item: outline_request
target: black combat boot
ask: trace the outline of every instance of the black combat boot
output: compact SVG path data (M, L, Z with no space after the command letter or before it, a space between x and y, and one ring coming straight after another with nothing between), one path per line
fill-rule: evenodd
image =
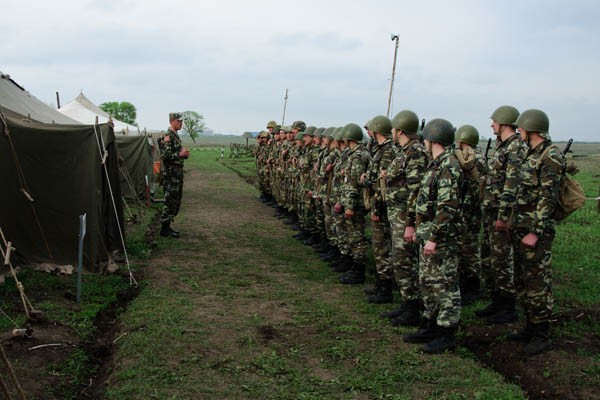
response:
M281 207L280 212L280 213L277 217L277 218L282 220L290 217L291 213L287 208Z
M409 343L428 343L440 336L440 332L437 325L436 321L433 319L426 319L424 318L421 322L419 328L416 332L405 334L402 337L403 341Z
M326 253L320 256L322 260L327 261L334 261L338 259L340 255L339 249L335 246L331 246L329 251Z
M381 281L380 290L374 294L367 296L367 302L376 304L393 303L393 283L392 279L386 279Z
M282 214L283 216L284 211L283 207L279 205L276 205L275 207L275 211L273 216L279 218Z
M342 284L346 284L351 285L356 284L360 284L364 283L365 279L365 271L366 267L365 264L353 262L351 269L345 273L339 276L339 282Z
M349 271L352 269L353 265L353 260L351 256L349 255L341 255L341 256L338 262L333 265L331 267L334 272L344 272Z
M490 316L486 320L488 324L501 324L513 322L518 320L518 314L516 310L515 303L515 297L502 295L500 302L500 309L494 314Z
M303 241L309 238L310 236L310 234L305 230L300 230L300 232L292 237L300 241Z
M535 355L547 350L552 347L552 342L549 335L549 326L548 322L544 322L546 323L532 324L533 334L528 344L524 348L526 354L532 356L530 355Z
M390 320L393 326L418 326L421 320L421 312L423 308L423 302L419 299L413 299L415 300L410 300L405 303L405 310L402 314Z
M440 354L450 350L454 350L456 346L456 340L455 336L456 332L456 327L438 327L439 336L431 341L425 344L422 349L425 353L432 354Z
M178 238L179 234L174 232L170 227L170 221L166 221L168 222L163 222L161 227L160 234L161 236L166 237Z
M366 288L364 290L365 295L369 296L378 293L381 289L382 284L383 286L383 280L380 279L378 274L375 281L374 286Z
M317 233L312 233L309 238L302 243L308 246L312 246L320 242L320 238Z
M516 332L511 332L506 335L507 340L511 341L528 342L533 338L534 332L534 326L528 321L525 326L520 330Z
M489 305L482 309L478 310L475 311L475 315L482 318L484 317L488 317L495 314L496 313L501 309L500 301L501 301L500 295L498 293L494 292L495 293L492 293L491 303Z
M398 307L392 310L381 312L380 315L383 318L387 318L391 319L395 318L399 316L406 311L407 307L406 303L405 302L401 302L398 306Z
M461 292L461 305L468 305L472 304L479 299L481 295L480 292L480 279L477 277L467 277L464 281L460 288Z
M287 225L293 225L297 223L298 221L298 217L296 213L292 212L291 211L288 215L288 218L283 222Z

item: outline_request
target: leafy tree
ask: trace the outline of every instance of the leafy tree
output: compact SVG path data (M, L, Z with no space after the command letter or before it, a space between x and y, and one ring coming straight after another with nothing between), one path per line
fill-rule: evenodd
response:
M137 126L137 123L135 122L137 115L136 109L134 105L130 103L125 101L121 102L115 101L108 102L102 103L99 107L114 118L123 122Z
M182 129L183 133L189 135L192 140L196 143L196 138L198 138L199 134L203 132L206 127L205 125L204 118L202 115L194 111L186 111L182 113L183 115L183 124Z

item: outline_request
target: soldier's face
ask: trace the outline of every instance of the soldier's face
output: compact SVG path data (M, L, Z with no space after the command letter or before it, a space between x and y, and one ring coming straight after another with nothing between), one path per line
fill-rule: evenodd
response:
M526 130L524 129L519 127L517 130L520 136L520 138L523 142L527 142L528 136L528 134Z
M426 150L428 151L426 152L431 152L432 148L432 144L429 140L425 140L424 142Z
M287 140L292 141L294 140L295 134L296 133L291 132L289 133L287 133Z
M492 128L493 132L495 135L499 135L500 133L500 124L492 120L492 124L489 126Z

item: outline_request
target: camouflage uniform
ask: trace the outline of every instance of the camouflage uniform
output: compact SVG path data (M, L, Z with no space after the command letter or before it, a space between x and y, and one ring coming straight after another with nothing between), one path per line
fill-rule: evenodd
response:
M346 163L349 151L349 148L342 149L344 150L337 149L338 155L333 170L333 175L330 201L330 205L333 218L334 234L336 239L336 243L342 256L350 256L350 246L348 240L346 224L343 213L336 213L333 209L336 203L339 202L342 194L341 188L344 178L342 175L342 171Z
M382 170L387 170L395 155L394 146L391 139L387 139L381 144L376 144L368 172L368 179L372 196L370 205L371 213L378 218L378 221L372 221L372 247L376 265L377 275L379 279L386 281L393 280L393 269L390 258L391 250L391 233L388 218L387 208L383 197L385 194L385 189L382 185L379 177Z
M160 155L164 166L162 183L165 195L165 203L161 217L161 223L172 222L179 211L182 197L184 176L183 174L184 158L179 155L182 149L182 144L177 132L169 128L166 134L161 137L158 141L158 145L160 150Z
M430 163L421 183L421 188L416 199L416 213L417 235L420 245L419 279L424 307L423 318L427 320L433 320L441 327L454 327L459 323L461 308L457 264L457 237L459 233L461 185L462 185L462 172L459 163L448 149L436 159ZM427 240L436 243L436 253L431 256L425 256L423 250L424 245Z
M552 313L553 302L552 289L551 249L555 233L555 222L554 213L565 167L564 157L556 146L552 146L548 139L529 151L521 169L520 180L521 184L516 198L516 216L514 226L515 254L515 282L520 295L528 322L534 324L548 323ZM525 247L521 241L530 231L539 237L535 248ZM550 146L542 160L543 151Z
M415 226L415 203L423 175L428 163L428 156L422 143L418 139L413 139L397 150L396 154L387 171L387 190L386 194L388 217L390 222L392 243L391 258L395 279L404 302L420 299L420 294L418 272L418 244L404 241L404 233L406 226Z
M368 249L368 242L365 235L365 209L362 194L362 185L360 182L360 177L365 171L369 163L370 156L361 143L353 149L348 148L348 157L344 167L344 178L341 193L340 203L344 210L352 210L355 214L350 218L346 217L345 220L346 231L351 255L355 263L361 266L364 277L364 268L366 261Z
M482 226L482 221L481 190L487 171L487 166L484 158L478 147L470 147L466 150L456 150L463 154L468 153L472 154L473 159L468 164L462 165L464 178L462 191L463 197L461 212L461 232L458 238L458 245L460 250L459 263L459 273L461 284L461 288L471 282L477 282L472 284L478 292L481 270L481 243L480 234Z
M484 214L484 222L489 228L489 237L483 239L489 242L491 252L490 257L490 269L483 272L485 276L485 281L491 283L489 289L494 297L498 295L508 298L514 298L515 294L514 281L514 262L512 241L506 232L496 232L494 228L497 219L508 223L514 208L515 198L519 183L519 171L526 152L525 146L516 133L503 141L498 141L493 157L489 161L489 172L486 178L483 200Z

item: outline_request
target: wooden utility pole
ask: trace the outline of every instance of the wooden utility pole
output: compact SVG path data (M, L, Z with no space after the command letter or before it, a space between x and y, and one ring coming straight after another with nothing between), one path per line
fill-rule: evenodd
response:
M390 90L388 100L387 113L386 115L389 119L390 115L391 101L392 97L395 74L397 56L397 52L399 43L399 36L397 35L392 34L391 36L391 40L395 41L395 46L393 64L391 80L390 85Z
M285 121L285 117L287 104L288 96L288 89L286 89L284 100L284 105L282 121L281 125L283 128Z

